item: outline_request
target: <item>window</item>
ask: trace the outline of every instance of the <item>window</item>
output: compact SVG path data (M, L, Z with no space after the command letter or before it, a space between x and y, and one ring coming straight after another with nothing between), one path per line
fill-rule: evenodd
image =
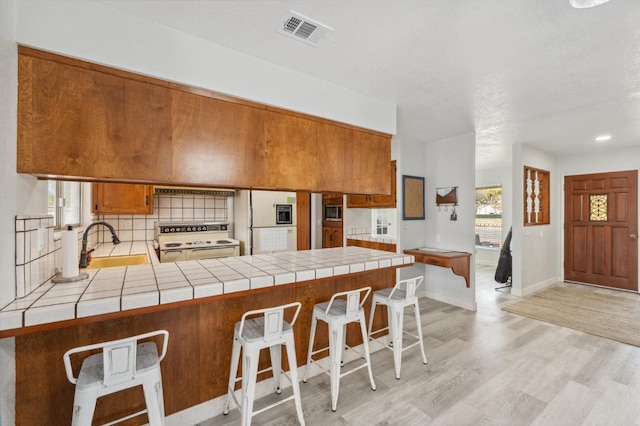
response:
M371 225L372 232L372 236L377 237L386 237L393 238L395 233L394 229L395 213L395 209L371 209L372 227Z
M81 184L77 182L58 181L50 180L48 183L48 214L53 215L54 219L55 227L59 229L67 225L81 225Z
M502 186L489 186L476 188L476 211L475 222L476 246L499 248L502 242Z

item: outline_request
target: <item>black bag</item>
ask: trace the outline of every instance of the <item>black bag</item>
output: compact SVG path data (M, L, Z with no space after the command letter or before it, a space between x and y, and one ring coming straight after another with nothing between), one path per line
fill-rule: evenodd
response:
M501 283L507 283L512 273L512 260L510 246L512 234L512 230L511 227L504 242L500 253L498 265L495 274L494 278L496 282Z

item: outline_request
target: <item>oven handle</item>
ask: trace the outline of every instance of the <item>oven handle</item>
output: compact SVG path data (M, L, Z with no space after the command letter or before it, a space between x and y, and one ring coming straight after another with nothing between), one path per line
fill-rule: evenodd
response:
M183 251L183 249L162 249L161 252L166 253L182 253Z
M196 251L215 250L220 250L234 247L232 246L212 246L208 247L205 247L193 248L189 250Z

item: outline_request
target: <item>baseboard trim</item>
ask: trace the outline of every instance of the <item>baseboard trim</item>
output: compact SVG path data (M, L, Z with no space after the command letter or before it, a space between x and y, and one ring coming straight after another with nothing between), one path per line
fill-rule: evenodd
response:
M527 287L523 289L519 285L517 289L515 286L512 287L511 292L512 295L521 297L525 297L548 287L561 281L557 277L553 277L548 279L534 284Z

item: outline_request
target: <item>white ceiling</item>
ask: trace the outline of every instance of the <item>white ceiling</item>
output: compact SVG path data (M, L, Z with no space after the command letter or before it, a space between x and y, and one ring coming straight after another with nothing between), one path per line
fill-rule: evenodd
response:
M397 104L397 138L404 142L430 142L474 131L477 136L477 168L484 169L509 164L512 144L526 144L560 156L580 152L593 152L640 144L640 0L614 0L593 9L572 9L568 0L346 0L332 1L282 0L260 1L238 0L206 1L92 0L315 77ZM315 48L276 33L276 29L291 9L336 30L320 47ZM593 142L595 137L603 133L612 134L612 140L606 144Z

